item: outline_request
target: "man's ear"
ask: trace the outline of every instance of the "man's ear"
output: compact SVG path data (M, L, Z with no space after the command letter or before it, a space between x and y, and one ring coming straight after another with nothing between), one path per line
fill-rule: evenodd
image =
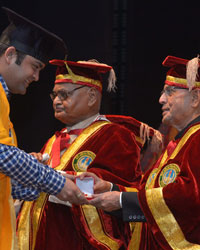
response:
M200 104L200 89L196 89L192 90L192 94L191 92L192 96L192 106L195 107L199 106Z
M14 58L16 60L17 53L15 47L11 46L7 48L4 54L6 62L9 64L13 61Z
M90 107L94 105L96 103L97 99L97 90L94 88L90 88L88 91L88 97L89 95L88 102L88 106L90 106Z

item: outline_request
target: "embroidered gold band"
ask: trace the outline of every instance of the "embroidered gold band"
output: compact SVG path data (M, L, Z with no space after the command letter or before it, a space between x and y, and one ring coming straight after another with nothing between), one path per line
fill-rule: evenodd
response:
M138 192L138 189L137 188L125 187L126 192Z
M187 84L187 80L183 78L179 78L167 75L169 76L166 77L166 81L168 81L174 83L183 85L188 86ZM197 80L194 84L195 87L200 87L200 82L197 82Z
M142 137L136 136L135 137L137 142L138 142L143 146L145 141L143 140L145 139L140 138Z
M150 209L153 215L155 220L168 243L172 249L177 250L197 250L199 249L199 245L191 243L186 240L184 235L174 216L173 215L166 204L163 195L163 191L162 193L163 188L159 187L161 188L158 188L150 189L146 191L146 195L149 206Z
M87 78L83 76L76 75L72 77L71 75L67 74L60 74L56 76L56 80L69 80L73 82L74 83L81 82L86 83L97 86L98 87L101 89L102 89L102 85L100 81L99 80L95 80L90 78Z
M140 222L136 222L135 224L133 233L130 241L129 244L128 250L139 250L140 244L140 237L142 229L142 223Z
M90 230L95 238L96 239L103 244L109 248L106 249L118 250L120 247L117 241L114 240L104 231L101 220L100 221L99 215L96 208L90 205L82 205L82 210L84 214L84 216L86 220Z

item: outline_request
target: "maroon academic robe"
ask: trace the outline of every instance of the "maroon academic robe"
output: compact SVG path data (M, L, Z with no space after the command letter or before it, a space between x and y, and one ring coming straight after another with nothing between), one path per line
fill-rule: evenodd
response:
M196 119L194 123L187 128L184 133L169 143L168 147L154 167L149 170L144 176L140 190L138 194L140 204L147 221L146 223L136 223L134 232L128 249L133 250L185 250L183 249L194 250L200 249L200 162L200 155L199 151L200 147L200 119Z
M68 249L72 250L109 249L126 249L131 236L129 224L115 218L92 206L85 205L68 207L68 206L53 203L48 201L48 196L42 193L36 202L24 202L20 215L18 225L18 229L20 248L23 249L48 250L60 250ZM130 186L137 185L141 178L141 172L139 162L140 149L136 142L135 134L125 126L105 121L96 121L85 129L81 133L65 152L61 158L60 165L55 169L66 171L73 173L88 171L93 172L105 180L125 186ZM44 152L51 154L51 150L56 136L53 136L47 143Z

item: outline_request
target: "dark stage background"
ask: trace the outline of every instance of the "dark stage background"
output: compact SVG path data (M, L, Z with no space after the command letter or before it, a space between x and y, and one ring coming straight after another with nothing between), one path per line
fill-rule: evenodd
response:
M115 0L94 0L50 1L33 0L22 1L0 0L1 5L12 9L60 36L66 42L68 49L68 60L86 60L94 58L101 62L112 65L116 71L118 88L116 94L108 94L104 91L101 113L129 115L158 129L161 121L161 113L158 101L165 77L166 69L160 64L168 54L189 59L195 57L200 51L199 18L199 10L200 4L196 1L155 1ZM56 130L60 129L63 125L54 119L52 105L49 94L53 86L55 71L53 66L48 65L41 74L39 83L32 83L25 96L13 96L11 102L11 117L18 137L19 147L29 152L39 150L45 142ZM0 26L2 31L8 23L6 15L0 9Z

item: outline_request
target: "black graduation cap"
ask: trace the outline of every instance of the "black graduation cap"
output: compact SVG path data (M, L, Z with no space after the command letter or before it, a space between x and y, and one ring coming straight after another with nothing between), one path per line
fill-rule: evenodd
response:
M0 38L0 43L5 43L6 39L9 46L13 46L19 51L23 53L31 56L41 61L46 64L47 64L49 60L55 58L60 59L64 59L66 55L67 51L66 45L64 41L59 37L33 22L11 10L11 9L5 7L1 7L6 13L11 24L2 32L2 36Z

